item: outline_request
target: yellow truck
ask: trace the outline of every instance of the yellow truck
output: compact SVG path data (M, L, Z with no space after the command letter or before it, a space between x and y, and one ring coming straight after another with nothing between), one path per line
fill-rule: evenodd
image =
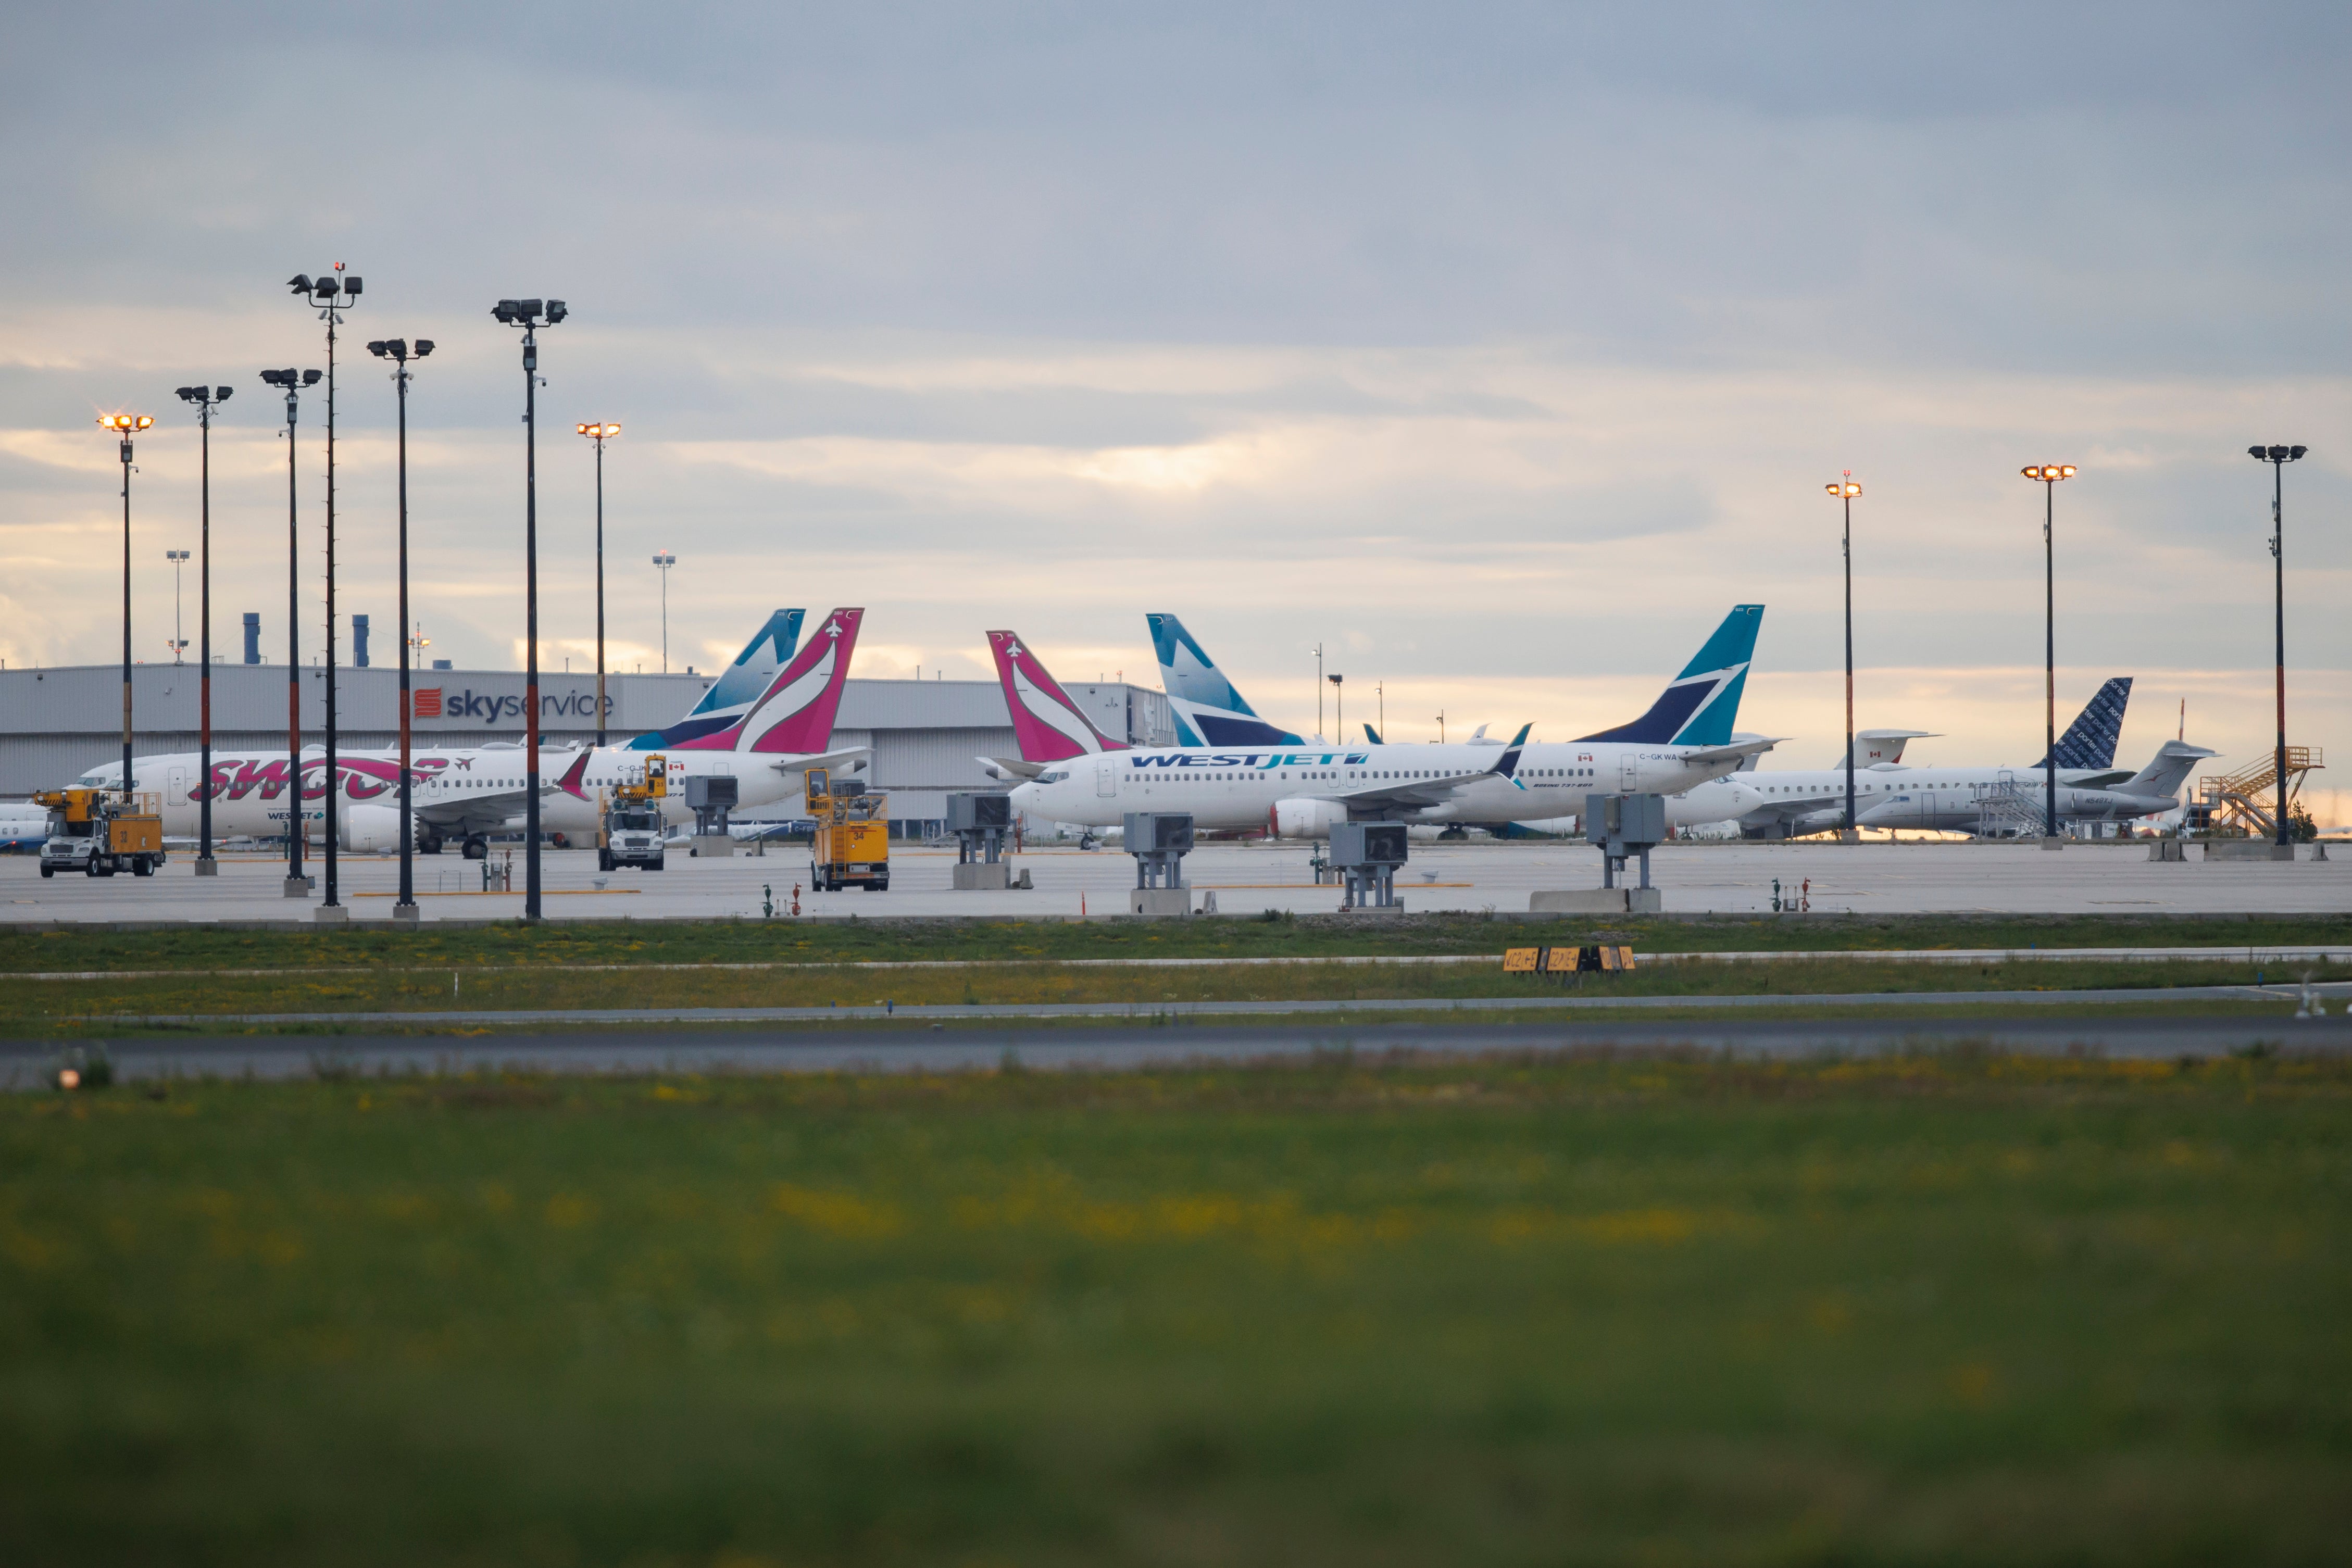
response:
M666 842L662 802L667 797L666 759L656 754L648 758L640 782L620 784L607 793L600 819L598 839L600 870L609 873L625 864L656 872L664 869Z
M127 870L138 876L151 876L166 860L158 800L152 792L127 798L119 792L91 789L73 789L37 793L33 800L49 810L48 836L40 852L40 875L49 879L64 870L99 878Z
M825 768L807 771L805 789L808 809L814 824L811 873L813 889L823 893L857 885L871 891L886 891L889 882L887 797L846 780L838 789Z

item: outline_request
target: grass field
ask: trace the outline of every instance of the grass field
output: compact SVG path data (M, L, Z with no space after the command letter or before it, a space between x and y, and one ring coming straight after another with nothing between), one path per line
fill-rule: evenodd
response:
M2313 1563L2340 1559L2352 1519L2352 1065L2270 1055L2189 1067L1957 1055L1776 1067L1649 1061L1356 1061L1228 1071L691 1080L436 1080L217 1085L0 1100L0 1534L9 1563Z
M970 959L1066 960L1128 956L1251 957L1496 952L1511 946L1600 941L1597 928L1580 921L1437 914L1370 922L1333 915L1286 918L1067 923L982 920L577 922L454 928L257 931L203 927L121 932L92 926L0 930L0 973L172 967L397 966ZM1611 923L1612 938L1648 950L1810 950L2147 946L2273 946L2352 944L2352 916L1858 916L1811 915L1802 917L1633 918Z
M2057 959L1952 964L1822 956L1738 963L1678 963L1575 980L1504 974L1496 962L1441 966L1314 962L1272 966L1209 965L1179 968L1083 967L1047 962L966 969L863 970L817 963L750 970L631 969L582 971L535 964L495 967L295 969L258 974L168 973L137 977L24 982L0 989L0 1039L121 1032L121 1018L203 1019L216 1014L233 1030L236 1015L301 1016L465 1009L825 1007L1001 1004L1122 1003L1143 1006L1199 1001L1353 1000L1410 998L1790 996L2084 988L2141 989L2154 1000L2171 987L2290 982L2305 973L2339 979L2345 966L2179 960Z
M801 926L723 922L312 934L195 930L0 935L0 975L77 974L0 987L0 1036L21 1039L117 1031L127 1017L541 1009L1004 1004L1495 998L1558 996L1561 982L1500 973L1506 946L1570 943L1596 934L1568 923L1445 916L1370 926L1339 919L1070 925L915 921ZM1632 975L1590 978L1580 994L1654 998L2105 988L2144 989L2331 977L2339 967L2232 956L2154 961L2092 958L1922 964L1843 956L1857 950L2010 946L2275 946L2352 943L2352 918L2166 920L1918 919L1633 922L1609 934L1653 951L1794 951L1806 956L1762 963L1646 965ZM1341 956L1468 955L1481 961L1444 965L1315 962ZM857 964L971 961L977 968L862 970ZM1104 966L1135 958L1186 958L1186 967Z

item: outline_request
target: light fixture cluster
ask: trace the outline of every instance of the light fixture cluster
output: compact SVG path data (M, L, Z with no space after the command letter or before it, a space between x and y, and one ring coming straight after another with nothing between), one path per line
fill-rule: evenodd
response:
M100 416L97 422L101 427L119 433L127 434L149 429L154 423L152 416L142 414L116 413Z
M2029 465L2021 471L2023 476L2038 482L2052 483L2074 477L2078 470L2074 465Z
M1859 483L1849 481L1840 483L1834 482L1825 486L1826 492L1832 497L1849 498L1860 496L1863 492Z
M622 428L618 423L580 423L576 425L577 433L593 440L601 440L618 436Z

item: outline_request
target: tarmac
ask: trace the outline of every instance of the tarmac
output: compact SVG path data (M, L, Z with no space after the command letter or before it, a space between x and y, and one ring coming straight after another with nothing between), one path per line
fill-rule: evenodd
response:
M1922 914L2311 915L2352 911L2352 854L2319 862L2305 845L2294 862L2150 862L2146 843L2073 841L2053 852L2034 842L1673 843L1653 852L1652 872L1667 914L1769 914L1776 898L1817 913ZM791 917L796 883L801 917L1125 917L1135 863L1117 849L1038 848L1013 859L1035 883L1033 891L953 891L953 851L894 847L889 890L812 894L804 848L777 844L766 854L700 861L673 852L665 871L599 873L592 852L548 850L543 854L544 914L548 919L680 919ZM153 878L40 877L34 856L0 856L0 924L314 922L321 897L285 898L283 859L248 853L221 858L217 877L196 878L191 852L176 852ZM1570 841L1415 842L1396 887L1407 911L1525 913L1536 890L1595 888L1601 879L1598 851ZM1220 916L1338 912L1341 890L1313 883L1308 845L1210 842L1184 862L1196 911L1213 895ZM523 857L512 856L512 890L483 891L483 865L448 853L417 859L415 881L423 920L504 921L522 915ZM341 855L340 897L351 921L389 923L397 888L397 862L390 856ZM490 864L505 867L509 851L501 845Z

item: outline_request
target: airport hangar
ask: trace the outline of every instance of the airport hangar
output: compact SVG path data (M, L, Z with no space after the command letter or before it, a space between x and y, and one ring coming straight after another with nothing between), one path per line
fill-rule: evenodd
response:
M894 835L927 836L939 831L951 790L1004 791L1009 786L984 774L974 758L1019 755L1006 702L999 682L853 679L846 682L831 746L872 747L869 787L887 792ZM0 670L0 798L20 800L37 789L58 788L121 756L120 664ZM416 709L412 743L418 749L522 743L524 676L520 671L436 669L411 673ZM284 751L289 685L283 665L215 663L213 671L214 751L217 753ZM200 665L192 664L133 665L134 752L140 754L194 752L198 746ZM607 674L608 744L617 744L679 720L716 679L708 672L674 674ZM338 668L339 748L351 752L396 748L398 669L377 665ZM1121 683L1072 683L1064 687L1104 733L1139 746L1173 746L1173 716L1162 693ZM541 674L541 745L546 755L594 740L595 674L575 671ZM305 749L323 747L325 670L314 664L300 672ZM780 818L799 815L797 803L755 815ZM189 779L159 781L184 800Z

